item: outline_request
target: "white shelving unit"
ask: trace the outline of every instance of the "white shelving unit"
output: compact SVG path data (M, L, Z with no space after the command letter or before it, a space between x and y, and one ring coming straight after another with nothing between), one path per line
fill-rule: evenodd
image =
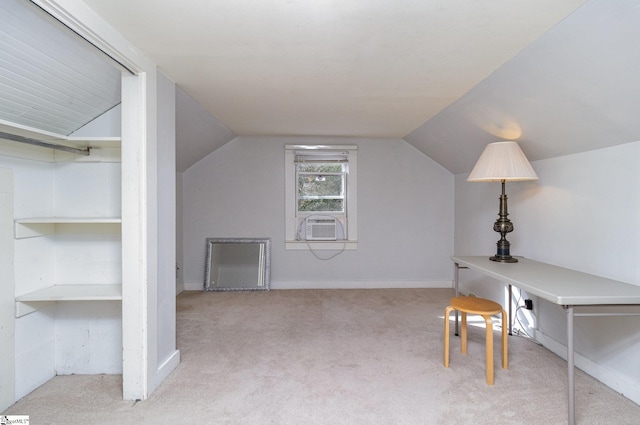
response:
M54 302L65 301L122 301L122 284L74 284L72 285L55 285L20 296L16 298L16 308L15 313L16 317L22 317Z
M16 317L20 317L37 310L53 302L62 301L110 301L122 299L122 284L56 284L25 294L16 297ZM64 160L72 158L79 162L89 161L102 162L119 162L121 137L71 137L45 132L25 126L21 126L0 120L0 132L4 132L49 143L81 149L89 149L91 154L87 156L80 156L68 153L57 154ZM121 224L121 218L117 217L28 217L14 220L14 239L21 239L54 235L60 225L85 225L96 226L117 225ZM9 150L9 154L17 152L19 157L32 157L32 152L37 152L33 159L46 161L46 157L41 157L36 154L40 151L49 151L50 149L41 146L28 148L26 152L21 151L20 143L10 142L9 146L19 146L14 152ZM56 161L54 154L52 161Z
M122 301L122 284L54 284L16 297L16 317L20 317L33 312L53 302L64 301ZM32 217L32 218L15 219L14 238L19 239L57 234L57 225L69 225L92 226L121 225L121 218L117 217L102 218L98 217Z
M99 217L36 217L32 218L15 219L16 224L20 224L25 225L46 223L55 224L98 224L121 223L121 218L117 217L107 217L103 218Z
M57 224L90 224L94 225L107 224L121 224L121 218L117 217L104 218L96 217L36 217L32 218L15 219L14 237L18 239L54 234Z
M118 284L73 284L71 285L56 285L36 291L17 297L15 301L24 302L51 301L97 301L122 300L122 285Z

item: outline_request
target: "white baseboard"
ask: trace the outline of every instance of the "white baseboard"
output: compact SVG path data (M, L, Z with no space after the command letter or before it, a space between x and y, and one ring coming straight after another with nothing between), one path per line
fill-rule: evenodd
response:
M640 404L640 383L629 379L627 376L606 366L594 362L576 352L574 355L575 366L604 384L623 395L637 404ZM535 335L538 342L555 354L566 360L567 358L567 347L555 340L538 331Z
M303 281L305 282L298 281L286 282L271 281L270 288L274 290L309 289L366 289L421 288L452 288L453 284L451 280L435 280L431 281ZM184 291L199 291L203 290L203 282L184 282Z
M452 288L452 281L448 280L437 280L435 281L313 281L271 282L271 289L277 290L280 289L284 290L297 289L374 289L429 288Z
M156 371L153 381L154 382L153 387L149 389L149 394L152 394L157 388L169 375L180 363L180 350L175 350L166 360L159 365Z
M202 291L204 287L204 283L201 281L185 281L183 285L183 290L188 291Z

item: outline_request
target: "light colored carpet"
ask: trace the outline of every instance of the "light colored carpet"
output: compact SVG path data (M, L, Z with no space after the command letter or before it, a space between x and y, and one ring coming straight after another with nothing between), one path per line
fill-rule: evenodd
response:
M492 424L552 425L567 423L567 401L566 362L542 347L519 337L509 337L510 369L502 370L497 356L495 385L490 387L485 384L483 327L469 327L469 355L460 355L458 338L452 338L451 365L447 370L442 365L443 311L454 292L442 289L387 289L383 290L312 290L220 293L186 292L178 297L178 345L183 361L150 399L141 402L121 401L121 376L60 376L54 378L7 410L4 414L28 414L32 424L295 424ZM582 372L576 374L576 419L578 424L640 424L640 407Z

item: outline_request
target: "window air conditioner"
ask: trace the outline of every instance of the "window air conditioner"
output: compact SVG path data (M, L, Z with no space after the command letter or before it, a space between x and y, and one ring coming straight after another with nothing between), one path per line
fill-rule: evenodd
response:
M323 240L328 241L337 239L336 231L337 223L335 218L330 217L315 218L311 217L306 219L306 240Z

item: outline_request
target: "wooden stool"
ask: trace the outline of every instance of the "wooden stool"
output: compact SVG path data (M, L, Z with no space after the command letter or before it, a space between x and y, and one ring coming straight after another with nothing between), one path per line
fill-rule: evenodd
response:
M451 312L455 310L460 311L462 316L461 337L461 353L467 354L467 314L474 314L482 316L485 320L486 324L486 381L489 386L494 384L493 338L493 329L491 316L500 313L502 316L502 369L508 369L508 351L506 313L502 306L497 303L486 299L473 297L456 297L450 300L450 305L445 309L444 326L444 366L449 368L449 317Z

